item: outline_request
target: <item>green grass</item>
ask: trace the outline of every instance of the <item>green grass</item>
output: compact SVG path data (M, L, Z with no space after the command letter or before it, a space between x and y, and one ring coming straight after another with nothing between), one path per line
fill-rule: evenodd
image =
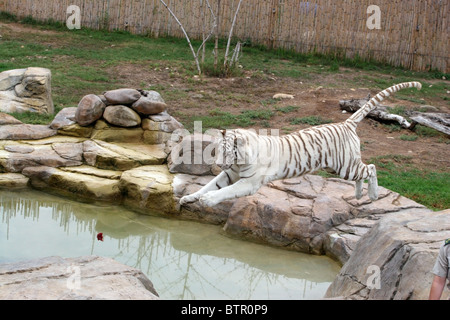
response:
M398 155L387 155L371 158L370 163L376 164L379 185L396 192L402 195L428 207L436 211L450 208L450 172L436 172L419 170L411 164L411 157Z
M21 121L24 123L31 124L46 124L50 123L53 119L55 115L47 114L41 114L33 112L28 112L20 113L16 112L14 113L10 113L12 116ZM56 112L60 111L59 108Z
M399 139L405 141L415 141L419 138L418 137L417 135L406 135L404 134L400 136Z
M289 113L296 111L300 108L299 106L287 105L289 106L281 107L277 107L276 110L277 111L284 113L284 114Z

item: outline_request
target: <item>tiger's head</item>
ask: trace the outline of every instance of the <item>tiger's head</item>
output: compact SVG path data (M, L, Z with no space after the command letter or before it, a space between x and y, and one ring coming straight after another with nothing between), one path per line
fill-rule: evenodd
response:
M218 166L223 170L230 169L233 164L238 164L241 157L241 152L243 140L242 138L236 130L221 130L221 137L218 142L216 158L216 165Z

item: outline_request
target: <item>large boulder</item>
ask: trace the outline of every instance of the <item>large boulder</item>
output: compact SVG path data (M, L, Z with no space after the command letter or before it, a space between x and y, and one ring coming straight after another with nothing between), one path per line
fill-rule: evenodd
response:
M114 144L105 142L100 140L88 140L83 143L83 157L88 165L103 169L122 170L126 170L145 165L159 165L163 163L167 156L163 150L163 146L159 145L150 145L123 143L118 143Z
M94 256L86 256L74 258L48 257L29 261L10 263L0 265L0 300L155 300L160 299L151 281L139 270L122 264L109 258Z
M0 189L5 189L9 190L14 189L22 189L27 187L28 185L28 178L21 174L15 173L0 173Z
M57 114L52 122L49 127L52 129L60 129L64 127L76 124L76 116L77 108L75 107L69 107L63 109Z
M0 111L11 113L14 112L29 112L46 113L53 114L54 108L51 92L51 70L44 68L31 67L26 69L18 69L6 71L0 73Z
M144 115L153 115L158 114L166 110L167 106L163 99L159 93L155 91L141 91L142 96L137 101L133 103L131 107L137 112Z
M0 125L8 125L21 124L23 123L12 116L8 114L0 112Z
M75 155L76 150L70 151L70 157L67 153L63 154L59 154L51 145L33 146L20 144L16 145L6 145L3 150L0 150L0 171L14 173L20 173L25 167L46 166L52 167L75 166L82 164L81 158Z
M114 90L106 91L103 95L110 105L125 105L132 104L137 101L141 97L141 93L137 90L136 89L122 88L123 89L118 89Z
M168 171L166 165L154 166L143 166L130 170L124 172L121 177L119 186L121 191L124 196L123 203L134 210L144 214L155 215L162 215L175 213L175 202L173 196L172 183L173 177Z
M29 182L32 187L36 189L55 194L86 201L91 201L120 202L121 198L121 193L119 189L119 182L118 178L110 179L110 171L104 174L102 169L92 168L87 172L59 169L46 166L39 166L37 167L28 167L22 170L22 174L29 178ZM115 176L121 176L119 174Z
M358 241L351 256L342 268L339 274L330 286L326 294L325 298L358 299L401 299L423 300L428 299L432 281L434 276L431 272L437 257L440 246L446 238L450 238L450 210L438 212L418 212L414 210L408 210L390 215L381 220ZM450 299L449 291L444 291L442 299Z
M196 133L183 137L181 141L173 146L168 162L169 169L171 173L181 173L195 175L216 175L221 171L215 164L215 153L217 146L215 138L211 135Z
M141 119L139 115L129 107L122 105L113 105L106 107L103 116L103 118L110 124L122 127L133 127L137 126L141 124Z
M174 118L166 112L161 113L156 115L152 115L142 120L142 129L144 130L143 139L145 143L152 144L170 143L174 136L177 136L176 132L179 130L184 129L184 126Z
M106 106L102 101L98 95L90 94L83 97L80 101L77 108L75 115L75 119L78 124L82 126L87 126L93 123L102 117L104 110Z
M5 125L0 125L0 140L36 140L45 138L53 136L57 134L57 131L52 129L45 125L16 124L9 124Z

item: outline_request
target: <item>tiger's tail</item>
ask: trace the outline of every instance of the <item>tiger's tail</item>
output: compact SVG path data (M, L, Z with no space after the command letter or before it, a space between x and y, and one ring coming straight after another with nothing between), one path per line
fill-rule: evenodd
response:
M388 88L380 92L375 96L369 100L366 104L357 111L350 117L346 121L357 123L361 121L372 111L376 108L379 103L392 94L402 89L416 87L419 91L422 87L421 83L417 82L404 82L406 83L401 83Z

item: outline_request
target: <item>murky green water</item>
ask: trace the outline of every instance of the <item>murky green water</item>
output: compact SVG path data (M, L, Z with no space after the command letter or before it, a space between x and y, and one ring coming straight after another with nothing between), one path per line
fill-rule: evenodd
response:
M34 191L24 191L18 192L0 191L0 263L4 263L50 256L75 257L86 255L96 255L110 257L122 263L142 270L149 278L162 299L321 299L341 267L329 258L298 253L229 238L221 233L221 227L205 224L140 215L117 206L97 206L80 203ZM95 236L101 231L105 241L98 241Z

